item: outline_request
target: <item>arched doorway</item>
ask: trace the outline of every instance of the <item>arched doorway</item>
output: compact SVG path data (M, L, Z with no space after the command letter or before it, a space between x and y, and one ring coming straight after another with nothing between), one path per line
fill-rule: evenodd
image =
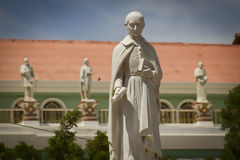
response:
M12 112L12 117L11 121L14 123L18 123L22 122L22 117L24 113L24 112L21 107L20 104L24 99L23 97L16 99L13 103L11 108L14 109ZM20 109L18 110L14 110L16 109Z
M162 99L160 101L161 105L160 116L160 122L163 123L173 123L174 120L173 115L174 117L173 113L174 114L171 109L173 109L173 105L168 100Z
M65 108L65 104L59 99L54 98L50 98L46 100L42 103L41 108L41 122L44 123L59 123L62 119L64 115L64 111L60 109L64 109Z
M194 123L195 121L195 119L196 113L191 105L194 101L192 100L185 100L181 102L178 107L179 109L179 122L182 123Z

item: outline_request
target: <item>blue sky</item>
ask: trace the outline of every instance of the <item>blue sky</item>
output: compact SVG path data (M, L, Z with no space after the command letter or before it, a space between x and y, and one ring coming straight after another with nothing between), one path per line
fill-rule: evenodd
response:
M23 39L58 40L85 40L108 41L119 41L124 38L127 32L123 25L125 17L128 12L135 10L142 12L145 17L145 21L146 25L144 30L143 35L148 41L157 42L169 42L214 43L231 44L234 38L234 34L240 31L240 0L0 0L0 39L6 38Z

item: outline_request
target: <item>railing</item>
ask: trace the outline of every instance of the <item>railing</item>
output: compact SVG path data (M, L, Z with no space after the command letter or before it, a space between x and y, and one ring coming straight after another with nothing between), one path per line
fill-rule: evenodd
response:
M189 110L181 109L183 110L169 109L162 109L160 113L160 122L163 123L194 123L195 119L196 111L187 109ZM40 123L59 123L65 114L69 111L74 110L72 109L59 109L61 108L55 109L50 109L44 108L39 110L39 117ZM0 123L17 123L21 122L23 113L24 113L24 109L0 109ZM100 124L106 124L108 121L108 109L96 109L96 112L98 120ZM214 123L216 124L220 124L221 122L221 110L213 110L210 112Z
M98 120L100 124L108 123L108 109L96 109L97 117L98 115Z
M195 121L195 119L196 111L192 110L188 110L184 109L180 110L172 109L162 109L160 112L160 122L163 123L194 123Z
M47 108L43 108L39 110L39 113L40 123L60 123L61 120L65 114L68 110L73 110L71 109L63 109L59 108L53 109Z
M215 109L217 110L213 110L211 111L212 119L214 123L215 124L221 124L222 120L222 116L221 111L220 109Z
M0 123L18 123L22 121L22 116L24 112L24 109L0 109Z
M160 122L163 123L193 123L195 121L195 117L196 113L194 110L177 110L163 109L165 110L161 110L160 115ZM99 110L98 111L98 115L99 123L107 123L108 119L108 109L101 109Z
M183 109L179 110L175 109L162 109L160 112L160 122L163 123L194 123L195 121L195 117L197 113L195 110L188 109ZM108 121L108 109L99 109L98 111L97 109L99 123L107 123ZM221 122L221 110L212 110L211 113L214 124L220 124Z

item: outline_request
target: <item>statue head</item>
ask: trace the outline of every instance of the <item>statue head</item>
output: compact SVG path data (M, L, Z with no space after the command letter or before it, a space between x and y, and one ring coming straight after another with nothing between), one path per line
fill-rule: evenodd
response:
M84 64L88 65L89 63L89 62L88 58L84 58Z
M135 37L140 36L145 26L144 17L141 13L137 11L135 11L128 13L128 14L125 19L125 23L124 24L128 31L130 35L135 36Z
M25 64L29 64L28 58L24 58L24 62Z
M198 66L201 70L203 68L203 64L200 60L200 62L198 62Z

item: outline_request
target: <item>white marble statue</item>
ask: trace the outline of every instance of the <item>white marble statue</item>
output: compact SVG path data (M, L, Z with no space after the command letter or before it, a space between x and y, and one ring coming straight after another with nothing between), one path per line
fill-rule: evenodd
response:
M24 101L35 101L35 99L33 98L34 90L35 86L36 88L36 82L38 79L35 75L32 67L29 63L28 58L24 58L24 64L21 65L20 69L20 73L23 81L24 93Z
M208 102L207 97L206 88L207 76L205 69L203 69L203 63L201 62L199 62L197 67L194 72L194 76L196 77L196 81L197 95L197 102Z
M160 112L160 107L159 92L160 82L162 78L162 72L156 52L152 45L144 39L141 35L145 25L143 15L139 12L135 11L130 13L126 16L125 25L129 33L114 49L112 57L112 73L110 89L109 125L109 129L108 133L110 145L110 160L145 160L160 159L162 154L161 151L159 130Z
M88 58L85 58L84 61L84 65L81 67L80 72L80 89L81 99L84 101L88 100L89 98L90 100L90 95L91 83L92 79L91 81L91 77L93 73L93 72L92 68L89 66L89 62Z

